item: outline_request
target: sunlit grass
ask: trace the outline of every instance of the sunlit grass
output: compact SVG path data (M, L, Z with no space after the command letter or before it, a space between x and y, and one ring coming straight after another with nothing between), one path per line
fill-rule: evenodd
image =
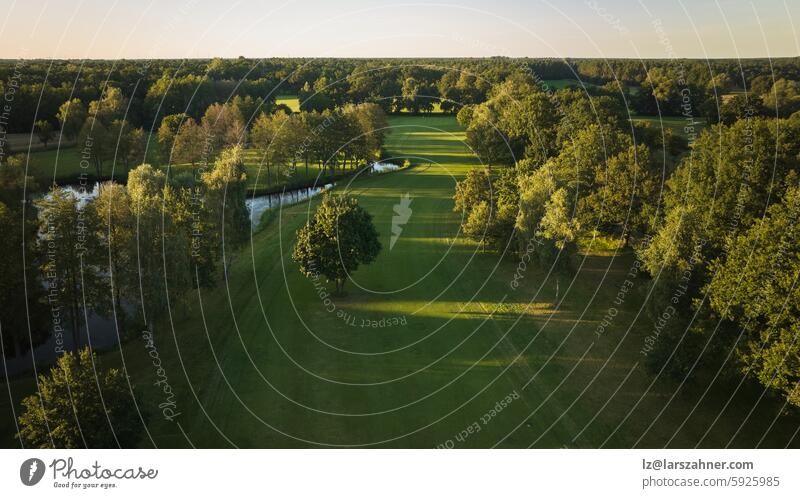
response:
M277 95L275 101L276 105L285 105L290 108L294 112L300 112L300 103L298 97L295 95Z
M698 133L708 127L707 121L703 118L696 117L689 120L685 117L665 116L651 116L637 115L630 118L635 122L640 122L649 123L651 127L658 130L662 129L669 129L679 136L687 136L686 128L689 124L694 129L694 133Z

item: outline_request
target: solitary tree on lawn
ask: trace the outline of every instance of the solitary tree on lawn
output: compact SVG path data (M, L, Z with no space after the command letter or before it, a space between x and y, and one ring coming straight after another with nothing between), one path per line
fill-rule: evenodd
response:
M311 220L297 232L297 240L293 252L293 260L299 263L301 273L310 278L316 278L321 275L336 283L336 292L341 293L349 274L355 271L361 263L368 264L376 258L381 248L377 232L372 221L372 216L360 206L355 198L347 196L337 196L326 194Z
M52 140L54 133L53 125L49 121L45 120L40 120L35 122L35 126L37 133L38 137L42 144L46 147L48 143Z

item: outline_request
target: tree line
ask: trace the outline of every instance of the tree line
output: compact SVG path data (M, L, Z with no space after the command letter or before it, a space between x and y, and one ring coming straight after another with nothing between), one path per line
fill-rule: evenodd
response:
M294 113L282 106L267 106L262 99L237 96L227 102L210 104L198 120L183 112L164 116L155 134L155 156L149 155L162 166L185 164L196 166L224 148L239 144L259 150L267 184L302 165L308 174L309 164L328 167L331 175L371 160L379 154L387 126L386 116L380 106L374 103L348 104L332 109ZM131 166L147 161L148 135L143 129L131 126L125 116L129 103L118 88L108 87L99 100L90 101L87 107L79 98L66 101L60 106L57 115L61 131L66 139L76 141L81 162L96 179L124 178ZM36 125L40 136L52 140L52 128L46 121ZM109 162L117 169L109 170Z
M463 233L488 249L511 255L527 254L542 267L573 273L577 262L581 235L614 237L633 253L649 278L647 309L651 327L641 351L645 366L655 374L690 382L705 371L744 375L794 405L800 405L800 297L798 289L800 232L796 226L800 199L800 115L791 104L776 117L763 117L753 108L766 103L766 97L746 107L730 123L722 122L703 131L690 143L675 140L671 133L627 120L625 109L610 93L589 94L571 89L550 93L529 76L514 76L491 89L486 103L462 108L457 117L466 128L467 142L486 165L470 172L455 188L455 210L463 213Z
M710 60L672 60L540 59L494 57L479 59L215 59L136 61L0 61L0 93L13 97L13 115L4 127L7 133L31 133L36 123L48 122L55 128L59 123L59 109L65 101L95 102L112 88L117 88L130 105L126 107L125 119L134 128L157 129L165 115L185 113L198 121L209 105L238 97L256 100L270 108L279 94L299 95L302 110L313 111L331 110L349 103L375 102L386 112L430 112L439 101L441 111L455 113L463 106L485 102L490 88L518 72L534 74L541 80L582 80L583 85L576 84L582 91L597 92L602 87L621 95L635 114L681 116L684 96L690 94L696 108L695 114L717 121L736 112L748 95L775 99L777 107L769 100L761 111L774 114L776 108L784 110L797 105L797 83L800 79L800 68L795 59Z
M8 224L10 264L6 265L0 279L4 288L2 313L4 349L7 355L18 355L54 334L60 352L67 351L60 337L69 333L77 349L85 317L94 314L114 317L123 335L129 329L152 328L168 302L168 295L180 297L189 288L214 286L224 251L230 255L247 240L250 224L245 202L246 176L239 146L222 151L209 167L191 179L184 176L168 178L164 172L145 163L131 170L127 185L110 182L99 184L97 197L87 202L62 187L54 186L42 198L21 197L25 182L33 182L32 178L24 178L24 166L18 160L5 167L2 183L4 198L0 210ZM25 309L33 321L30 325L24 323ZM17 254L24 245L24 258Z
M350 104L331 110L290 113L278 108L271 113L258 111L257 105L244 113L242 107L253 102L246 99L224 104L212 104L206 111L199 123L185 113L165 116L157 134L159 157L163 164L189 163L195 165L211 151L243 141L260 152L260 164L264 167L267 184L275 178L304 166L307 177L310 164L316 164L322 169L328 168L332 174L370 162L379 156L388 125L382 109L375 104Z

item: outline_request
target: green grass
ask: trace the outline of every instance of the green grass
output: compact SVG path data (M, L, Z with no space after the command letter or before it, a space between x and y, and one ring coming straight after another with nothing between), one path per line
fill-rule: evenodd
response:
M286 94L282 95L277 95L275 101L277 105L283 104L287 106L294 112L300 112L300 103L299 98L295 95L291 95ZM433 109L432 113L435 114L441 113L440 102L436 101L433 104ZM401 113L405 114L409 111L402 110Z
M282 104L287 106L294 112L300 112L300 103L298 97L295 95L277 95L275 102L277 106Z
M40 188L46 188L54 181L61 183L78 183L82 174L87 174L91 180L96 178L94 164L83 163L84 167L81 166L81 151L79 147L72 146L59 149L52 148L42 151L30 152L29 174L34 177ZM249 187L261 189L275 188L286 185L291 185L316 179L320 173L318 164L309 164L307 169L304 164L298 164L295 173L290 175L287 168L283 166L278 172L274 167L269 170L263 165L261 153L255 149L248 149L243 152ZM165 169L157 157L155 139L151 139L145 161L160 168ZM124 181L127 176L127 170L119 160L114 167L113 176L117 181ZM182 171L192 171L192 167L189 163L173 165L170 174L176 174ZM112 175L112 161L108 160L104 165L103 176L108 177Z
M56 132L53 140L49 141L46 148L35 132L33 135L26 133L15 133L6 135L6 142L12 154L17 153L26 153L29 149L32 151L42 151L56 148L59 146L58 139L58 132ZM61 146L70 146L74 145L75 141L62 138Z
M685 117L661 116L654 116L636 115L631 118L635 122L644 122L649 123L651 127L658 129L671 129L675 135L682 136L687 136L686 128L690 123ZM708 127L707 121L703 118L696 118L693 126L696 134L698 134L704 129Z
M31 152L28 156L29 175L33 176L38 183L40 188L46 188L54 181L61 183L75 183L79 182L81 174L86 174L91 179L96 178L94 164L85 161L81 167L81 148L74 145L58 147L50 145L47 150ZM158 164L156 153L156 140L152 136L147 149L147 154L144 161L154 165ZM127 175L127 171L119 159L113 167L113 178L123 180ZM103 176L111 176L113 160L109 160L104 163Z
M85 174L92 178L96 177L94 165L87 162L82 163L85 167L81 167L81 149L75 145L58 148L49 148L45 150L31 152L28 156L28 172L38 183L40 188L46 188L54 181L61 183L78 183L81 175ZM114 168L114 178L127 175L119 161ZM146 161L154 163L155 153L151 146ZM111 161L108 161L103 174L107 176L111 174ZM151 144L155 143L154 139Z
M554 80L543 80L548 86L555 90L559 90L572 87L573 88L590 88L599 86L592 83L584 80L580 81L576 79L556 79Z
M569 79L543 80L548 86L554 90L561 90L567 88L574 88L581 89L586 88L587 90L597 88L601 86L588 81L568 78ZM642 89L638 86L627 85L623 85L629 95L638 95ZM619 88L615 84L613 88L616 93Z
M424 112L420 114L432 115L433 114L442 114L443 112L441 108L441 102L435 99L432 104L432 110L429 112ZM404 109L398 112L401 115L407 114L411 114L411 111L407 110L408 109Z
M634 96L638 95L645 90L640 86L636 86L630 85L626 87L629 94Z
M178 396L179 425L162 419L156 406L161 400L154 369L139 338L122 347L129 375L138 388L140 403L150 411L149 433L158 447L275 447L360 445L431 448L451 440L458 447L562 447L695 446L754 446L781 408L774 400L761 399L748 388L738 393L704 440L699 440L731 395L732 386L718 382L693 410L706 384L687 387L672 399L675 384L655 382L643 371L639 350L652 325L637 314L646 283L638 280L612 322L598 338L594 332L611 305L633 262L631 253L615 253L612 242L599 241L596 251L587 252L575 280L529 266L511 289L518 262L483 251L459 235L460 214L452 212L453 185L478 163L463 144L464 134L451 116L415 117L395 116L387 143L389 155L411 159L415 165L405 171L340 183L335 191L354 195L373 216L384 248L377 261L356 271L344 297L331 298L332 307L299 272L289 256L295 233L319 200L290 207L279 214L235 260L226 285L173 299L172 322L162 322L154 334L167 377ZM413 212L393 248L389 250L394 206L408 192ZM762 446L784 446L799 420L782 416L767 434ZM10 446L13 426L7 401L0 401L1 428ZM10 385L15 401L32 390L31 380L17 380ZM512 392L520 396L494 416L491 410ZM455 436L475 423L481 429L459 442ZM105 365L119 365L119 353L108 353L101 358ZM391 323L394 317L406 324L363 328L362 323ZM738 435L732 436L755 403L754 412ZM565 301L557 304L556 287Z

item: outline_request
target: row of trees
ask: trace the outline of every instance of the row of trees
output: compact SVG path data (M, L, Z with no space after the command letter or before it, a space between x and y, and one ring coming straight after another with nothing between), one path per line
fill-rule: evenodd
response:
M797 214L800 142L800 113L787 119L750 118L739 120L728 126L722 125L702 135L693 148L691 157L684 160L666 182L662 215L654 227L650 243L640 251L641 260L654 278L654 293L661 298L652 302L654 316L677 289L686 290L679 303L682 313L667 324L649 357L651 369L666 365L665 373L681 378L692 370L713 365L732 350L746 376L757 379L768 389L782 394L790 404L800 405L798 394L800 375L800 342L797 335L797 281L800 269L796 248L800 246L800 237L795 227Z
M157 159L161 165L189 163L193 166L214 156L221 149L239 144L251 145L262 151L268 184L289 166L295 168L301 161L307 168L310 161L328 165L333 171L372 160L379 154L387 125L384 111L376 104L348 104L334 110L312 111L293 114L285 108L265 106L262 99L238 96L226 103L214 103L208 106L199 121L184 113L171 114L164 117L157 132ZM78 98L62 103L57 115L62 133L67 140L77 140L81 158L93 164L96 178L119 177L124 178L131 166L145 161L147 141L144 129L131 127L125 117L128 104L118 88L109 87L102 97L86 106ZM37 122L37 130L44 145L53 138L53 129L47 121ZM110 161L121 166L121 171L111 172L105 167Z
M43 287L39 285L26 285L27 281L36 281L39 274L37 267L41 259L36 241L37 227L37 216L29 193L37 189L34 179L25 175L25 164L22 156L13 156L0 166L0 224L3 228L3 235L0 239L0 251L8 257L0 267L0 330L2 334L2 346L5 357L17 356L48 338L50 324L45 306L47 297Z
M124 175L131 166L142 162L146 148L146 135L143 129L132 127L127 119L128 103L119 88L107 87L100 99L91 101L87 106L78 98L65 101L59 108L57 115L62 135L68 140L77 140L77 147L80 151L81 160L89 161L94 167L96 178L103 178L106 173L103 165L110 161L122 165L125 169L119 174Z
M258 106L243 110L242 101L246 104L252 102L245 99L224 104L213 104L206 111L199 124L191 117L183 114L165 116L158 131L158 148L160 160L165 164L188 163L195 165L210 153L221 148L244 142L259 151L261 164L265 167L267 184L278 177L303 165L308 173L309 163L330 168L331 174L372 161L379 156L388 125L382 109L376 104L348 104L335 110L313 111L291 114L279 109L272 113L258 112Z
M194 174L183 174L168 178L162 170L143 164L130 171L127 186L111 182L100 184L97 198L85 203L68 190L54 185L47 195L35 201L27 199L22 209L19 202L25 181L23 165L15 161L3 168L0 213L10 230L3 242L12 256L0 275L3 304L0 318L6 355L19 354L47 338L55 326L72 336L72 344L78 345L84 317L93 314L114 316L123 330L132 325L150 328L166 308L170 296L178 301L189 288L214 286L224 254L227 263L249 234L250 222L245 202L247 181L240 146L221 150L211 166ZM24 323L26 305L33 324ZM17 301L25 300L21 288L28 288L27 303ZM25 258L18 256L24 244ZM39 274L44 285L37 285Z
M626 118L623 108L609 95L590 96L575 89L549 93L527 76L514 76L491 90L489 99L481 105L466 107L459 112L458 119L466 128L467 143L489 168L493 165L513 166L499 175L491 175L487 172L472 172L456 192L456 210L466 209L467 233L475 233L476 227L489 223L489 227L481 241L497 247L505 247L517 227L523 237L537 237L540 248L550 255L542 241L551 239L563 249L573 243L579 227L595 228L607 233L621 235L627 245L632 235L640 235L646 230L656 210L664 164L659 165L654 157L680 153L680 147L673 142L671 132L655 133L645 125L633 125Z
M485 103L464 108L457 117L467 128L467 141L488 166L473 171L456 186L455 209L463 213L463 233L489 248L513 254L528 252L540 265L571 271L581 233L595 233L619 238L624 246L632 246L652 279L647 306L654 323L669 309L675 309L645 355L649 369L683 379L706 366L724 364L729 352L741 370L794 405L800 405L800 357L798 292L800 232L796 229L799 197L800 112L784 119L760 117L748 108L730 124L717 124L700 134L688 153L669 136L627 121L622 108L607 93L547 92L529 79L515 76L492 88ZM499 172L491 166L505 166Z
M248 133L264 155L267 167L313 161L330 164L332 169L350 167L379 154L387 124L382 109L374 104L348 105L338 111L260 114L249 133L236 103L210 105L199 125L185 115L165 120L159 135L159 153L170 163L183 147L206 150L200 166L170 177L162 170L143 163L129 172L126 186L112 182L99 184L97 196L85 204L69 190L54 186L45 197L19 205L27 182L27 192L36 191L31 178L24 176L24 162L17 156L0 170L0 222L15 229L2 242L9 255L18 253L25 240L26 258L14 258L0 270L0 314L4 351L16 356L47 339L52 331L71 335L75 350L64 353L46 375L39 377L39 393L23 399L18 436L24 445L36 447L131 447L142 437L137 427L147 419L135 404L134 391L117 369L103 371L89 349L77 350L86 315L114 316L121 331L146 329L151 330L170 302L175 305L190 288L215 286L220 264L230 264L234 253L246 242L250 223L245 201L247 181L240 142ZM309 275L333 279L341 291L347 274L374 260L381 246L370 216L351 198L326 196L314 219L300 233L294 256ZM96 114L108 120L108 105L102 105ZM211 167L204 165L209 156L215 158ZM27 295L18 291L21 287L31 289ZM40 274L44 285L29 284L37 281Z
M461 106L483 103L489 89L516 73L535 74L541 80L574 79L592 83L586 87L592 92L596 85L624 94L635 114L681 115L684 95L690 94L696 114L718 119L731 91L744 92L737 100L750 99L750 106L762 102L774 116L774 109L769 99L783 100L786 88L790 95L800 78L800 67L795 59L714 60L606 60L600 59L564 60L493 57L484 59L421 59L377 60L336 59L237 59L132 61L27 61L20 67L17 61L0 62L0 93L13 92L13 117L6 131L26 133L32 130L36 121L48 121L55 126L59 107L64 101L77 99L86 102L98 100L112 87L120 89L129 106L126 118L134 128L156 129L164 116L184 112L197 121L209 105L238 98L258 99L265 108L274 108L275 96L281 94L299 95L304 110L331 110L349 103L374 102L387 112L428 112L439 101L444 112L457 112Z

